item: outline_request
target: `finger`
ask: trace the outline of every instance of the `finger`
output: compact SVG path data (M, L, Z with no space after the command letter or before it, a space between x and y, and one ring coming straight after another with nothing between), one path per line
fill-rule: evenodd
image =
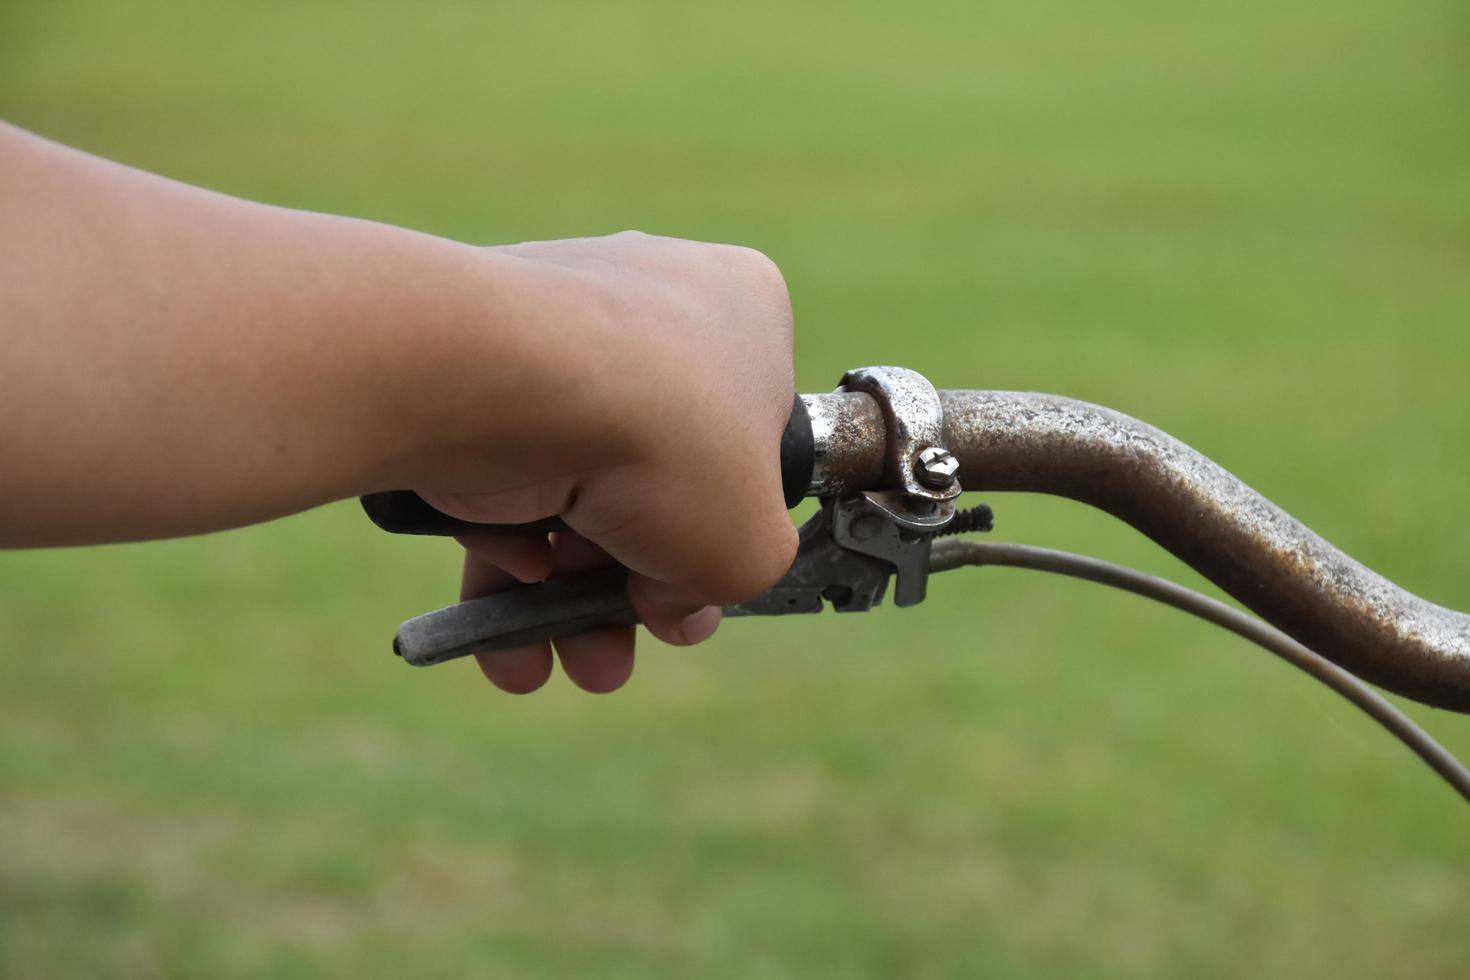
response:
M511 524L526 523L562 513L575 496L576 482L572 476L549 476L533 480L520 487L491 493L441 493L419 490L419 496L432 507L450 516L478 523Z
M555 555L547 535L542 533L504 535L461 535L455 539L471 554L480 560L476 568L502 569L520 583L543 582L552 572L555 562ZM471 598L507 587L509 583L496 585L500 578L492 578L492 583L476 589L473 594L462 598ZM471 565L467 560L465 568L467 577L462 588L468 590Z
M555 645L565 673L579 688L590 693L609 693L622 687L631 677L635 660L635 630L631 628L617 628L592 631L555 640Z
M525 694L539 689L549 678L553 662L551 646L547 641L518 647L476 654L476 659L484 676L499 689L514 694ZM465 600L500 591L516 585L516 576L473 551L466 550L460 597Z
M633 628L616 628L589 632L556 640L555 645L565 673L577 686L590 693L607 693L622 687L631 675L634 665L635 632ZM583 571L614 564L606 552L578 534L562 533L554 536L558 575Z
M719 607L705 605L697 601L685 590L637 573L629 573L629 596L641 620L650 633L663 642L677 646L687 646L707 640L718 627L722 615Z

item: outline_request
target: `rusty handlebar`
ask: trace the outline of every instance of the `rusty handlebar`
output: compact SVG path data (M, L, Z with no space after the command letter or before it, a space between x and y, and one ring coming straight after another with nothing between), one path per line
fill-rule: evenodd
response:
M1207 457L1160 430L1121 413L1081 401L1037 393L953 390L939 392L944 411L944 445L958 457L966 491L1033 491L1087 502L1133 526L1273 625L1340 666L1391 691L1437 707L1470 713L1470 616L1418 598L1352 559ZM812 495L881 485L885 479L885 419L874 398L861 392L803 395L812 422L815 456Z

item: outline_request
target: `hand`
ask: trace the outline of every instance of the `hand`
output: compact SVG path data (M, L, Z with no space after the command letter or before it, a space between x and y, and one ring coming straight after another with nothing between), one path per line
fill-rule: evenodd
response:
M552 543L471 542L466 588L474 593L596 561L615 560L630 568L632 599L654 634L672 642L698 641L715 628L714 606L758 594L786 571L796 538L782 505L777 447L792 398L790 306L781 274L764 256L747 249L630 235L485 249L371 222L267 206L201 190L92 157L0 123L0 391L9 424L0 428L6 507L0 513L0 548L138 540L227 529L378 491L413 486L445 511L480 521L518 522L559 513L578 534ZM630 632L569 641L561 646L568 673L586 688L611 689L625 680L632 660ZM548 676L551 651L543 647L495 657L486 673L507 688L530 691Z
M604 238L520 244L492 250L508 261L501 282L534 384L520 381L534 405L509 407L484 399L497 431L487 444L504 445L506 418L525 414L524 465L507 481L502 460L490 493L425 488L419 492L431 505L458 518L508 524L559 514L575 532L535 538L467 538L462 599L611 562L628 566L630 598L651 633L669 644L686 645L707 639L718 626L720 605L741 601L766 590L789 568L797 538L784 507L779 469L779 440L790 410L792 321L787 291L777 267L752 249L625 233ZM627 680L633 667L633 629L604 630L556 642L567 675L586 691L613 691ZM552 669L551 643L480 655L484 675L504 690L523 694L544 685Z

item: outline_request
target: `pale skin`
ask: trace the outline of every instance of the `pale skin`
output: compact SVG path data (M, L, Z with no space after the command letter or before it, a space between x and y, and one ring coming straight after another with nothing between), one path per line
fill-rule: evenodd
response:
M790 303L779 270L754 250L637 234L481 248L367 221L279 208L213 193L106 161L0 123L0 406L0 547L38 547L141 540L229 529L377 490L412 488L448 514L478 521L512 524L560 514L574 533L532 538L466 538L462 594L467 597L610 561L629 567L632 601L652 635L680 646L708 638L719 622L718 607L763 592L789 567L797 538L782 501L777 450L792 398ZM614 691L633 670L634 631L608 630L560 641L555 651L569 679L588 691ZM538 689L553 672L553 650L544 644L483 656L480 668L497 687L520 694Z

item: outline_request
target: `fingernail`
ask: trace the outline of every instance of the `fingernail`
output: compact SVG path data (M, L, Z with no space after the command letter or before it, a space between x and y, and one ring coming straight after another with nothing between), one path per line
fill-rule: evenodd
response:
M717 629L722 614L718 607L706 606L682 620L675 631L685 644L695 644L708 639Z

